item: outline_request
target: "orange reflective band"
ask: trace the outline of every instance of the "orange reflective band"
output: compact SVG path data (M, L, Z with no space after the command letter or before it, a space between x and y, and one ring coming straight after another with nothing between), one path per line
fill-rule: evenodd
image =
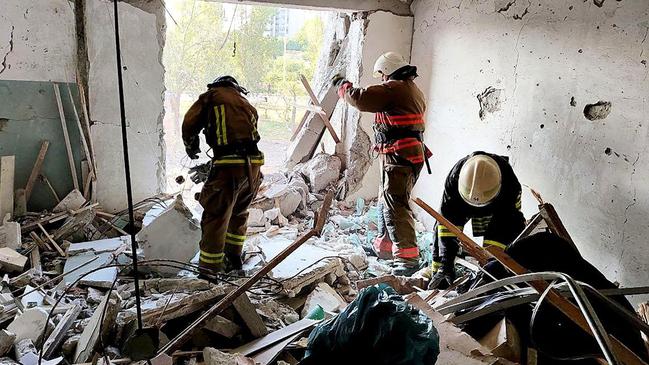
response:
M393 116L382 113L375 113L375 123L383 124L404 126L405 125L417 125L425 123L422 114L393 115Z
M395 256L399 257L400 258L415 258L419 256L419 251L418 247L411 247L413 248L408 248L404 249L398 248L396 251Z

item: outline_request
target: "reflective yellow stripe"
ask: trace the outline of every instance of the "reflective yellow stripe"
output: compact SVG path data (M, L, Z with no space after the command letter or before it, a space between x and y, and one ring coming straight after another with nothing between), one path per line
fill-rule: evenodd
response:
M435 272L436 271L440 268L442 267L442 263L441 262L437 262L433 261L432 264L432 268Z
M223 146L228 144L227 136L227 132L226 117L224 105L220 105L221 115L221 119L220 117L221 123L222 142Z
M498 247L504 250L507 246L497 241L491 240L484 240L484 244L486 245L490 245Z
M218 264L223 263L223 257L216 259L210 259L202 256L198 259L202 262L212 264Z
M220 119L221 121L220 115L220 111L219 106L215 106L214 108L215 118L215 122L217 145L222 145L221 128L221 124Z
M201 257L202 256L213 258L224 257L224 253L212 253L206 252L201 250L200 253Z
M229 239L237 241L241 242L245 241L246 237L245 235L238 235L227 232L226 235L226 239L231 238Z
M230 245L237 246L243 246L244 244L244 242L237 241L231 240L227 238L226 237L225 243Z
M215 165L228 164L245 164L246 160L242 158L238 158L236 159L222 159L214 160L213 164ZM265 161L262 157L261 159L250 159L251 164L262 165L266 162Z

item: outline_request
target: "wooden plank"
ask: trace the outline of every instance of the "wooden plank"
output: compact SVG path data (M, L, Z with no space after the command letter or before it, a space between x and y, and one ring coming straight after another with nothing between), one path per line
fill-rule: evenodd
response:
M44 159L48 150L49 146L49 140L42 140L40 150L38 154L32 169L31 173L25 186L25 198L28 203L35 183L40 174Z
M53 248L48 245L47 242L43 241L35 232L32 231L28 234L30 234L30 236L38 246L45 250L49 251L53 251Z
M87 140L78 114L77 109L69 84L66 84L67 89L68 93L73 109L73 114L75 118L76 125L79 131L83 148L84 154L89 163L89 173L92 179L94 178L95 170L95 164L92 156L90 152Z
M60 120L62 128L70 170L74 188L79 190L79 185L77 177L77 173L75 165L74 158L72 151L66 120L61 98L59 86L57 83L53 83L54 91L58 108Z
M97 215L95 218L101 222L101 223L106 224L116 231L122 235L127 236L130 234L102 217Z
M65 313L43 345L43 354L44 358L49 359L58 349L62 344L67 332L71 327L81 312L81 306L75 305Z
M279 330L273 332L263 337L236 348L231 351L233 353L238 353L247 356L254 354L273 345L297 334L299 334L321 322L320 320L313 320L305 318Z
M207 320L230 306L234 300L248 290L302 245L311 238L320 235L327 219L328 214L333 198L333 192L327 192L320 210L316 216L314 228L306 232L271 260L251 277L233 291L228 294L216 304L207 310L199 317L158 351L169 354L176 350L192 337L193 333L202 327Z
M321 113L316 113L322 120L332 137L336 144L340 143L340 140L333 127L326 113L322 107L306 78L302 75L300 75L300 79L310 98L313 104L321 108L324 111Z
M290 139L291 143L296 137L299 132L304 126L311 113L312 112L306 111L308 112L305 112L300 122L296 128L295 128L291 137Z
M257 363L263 365L267 365L273 362L284 349L290 344L296 341L302 334L302 331L294 335L287 338L264 350L263 350L252 356L252 359Z
M37 274L41 275L42 273L42 268L40 255L40 251L37 243L35 243L30 252L30 257L31 267L35 270Z
M45 175L42 174L38 177L43 180L43 181L49 189L55 199L58 205L59 202L60 203L61 200L58 195L56 191L49 180Z
M15 156L1 156L0 159L0 225L4 220L6 215L10 214L10 220L13 216L14 206L14 185L15 163Z
M514 243L527 236L538 226L543 218L542 217L540 213L536 213L530 220L530 222L516 238L511 242Z
M488 247L484 250L449 221L420 199L418 198L413 201L436 219L439 223L444 225L453 233L457 236L463 248L467 248L465 251L472 255L474 253L480 256L480 258L474 256L479 262L494 258L514 274L519 275L530 273L527 269L520 265L501 249L496 247ZM592 334L590 327L588 323L577 306L562 296L555 290L550 290L546 297L549 303L559 310L567 317L588 334ZM648 364L611 335L610 337L612 348L615 354L622 363L627 365L640 364ZM543 281L535 281L527 283L539 293L543 293L549 286L547 282Z
M95 180L91 179L90 186L90 200L94 202L96 201L96 175L96 156L92 139L90 121L88 114L88 110L87 106L86 101L85 91L83 86L79 80L81 78L77 75L77 83L79 91L83 118L82 119L82 125L84 129L85 134L92 159L95 173L94 174Z
M54 247L61 257L66 257L65 253L61 248L54 240L53 238L41 224L38 224L39 229L41 230L48 240L50 244Z
M233 301L233 305L237 312L241 317L253 336L253 337L258 338L267 335L268 331L261 317L256 311L255 306L251 302L247 294L244 293Z
M548 203L542 203L539 207L540 214L543 218L551 231L569 243L578 253L578 250L575 244L567 230L563 224L556 211L552 204Z

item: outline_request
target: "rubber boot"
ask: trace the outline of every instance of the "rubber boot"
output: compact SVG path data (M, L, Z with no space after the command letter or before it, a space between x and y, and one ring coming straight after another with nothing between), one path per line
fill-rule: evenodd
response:
M416 273L419 269L419 262L417 259L411 260L397 258L394 261L392 268L391 274L397 276L407 276L409 277Z
M382 236L376 237L373 243L373 247L376 254L379 259L388 260L393 259L392 249L393 243L387 234Z

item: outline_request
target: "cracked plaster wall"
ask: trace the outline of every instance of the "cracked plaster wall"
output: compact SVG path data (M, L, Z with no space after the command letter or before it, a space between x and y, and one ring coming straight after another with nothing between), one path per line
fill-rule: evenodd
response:
M502 1L416 0L412 6L415 18L412 58L422 77L418 80L428 98L426 142L434 154L432 159L433 175L423 174L415 189L415 193L436 207L439 203L446 174L457 160L475 150L485 150L511 156L512 164L522 183L533 187L541 193L546 201L553 203L584 256L613 280L625 286L644 285L649 281L649 252L646 245L649 229L646 218L649 212L649 190L645 183L649 178L649 122L647 118L649 89L647 60L649 56L649 2L642 0L569 1L553 0L534 2L526 0ZM499 107L479 118L480 104L477 97L489 87L501 90ZM605 119L589 120L583 115L585 106L600 101L611 102L610 112ZM525 188L522 208L528 218L536 210L536 203ZM432 222L429 216L418 214L430 228ZM636 303L645 298L633 297Z
M142 0L138 1L119 2L121 42L126 115L128 126L129 148L134 201L138 201L159 193L164 186L164 148L162 124L163 113L164 69L161 61L164 42L164 10L158 1ZM92 136L97 156L98 184L98 199L107 210L116 211L126 208L125 183L118 99L112 5L109 0L87 0L86 5L86 35L89 61L88 94L90 109L90 118L93 122Z

